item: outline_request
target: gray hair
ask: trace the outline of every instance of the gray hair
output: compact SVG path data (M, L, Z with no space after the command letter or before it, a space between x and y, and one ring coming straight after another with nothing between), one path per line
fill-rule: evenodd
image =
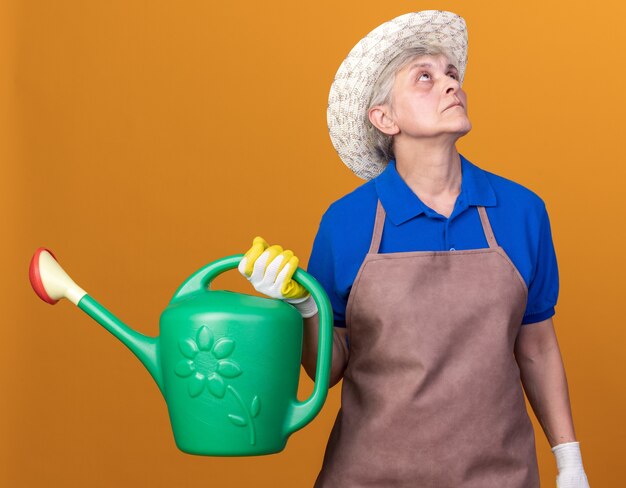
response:
M373 85L369 104L364 116L368 142L371 146L375 148L379 156L387 162L391 159L395 159L393 147L393 136L385 134L372 124L368 116L369 110L374 106L386 104L392 109L391 98L392 89L397 73L401 70L415 58L420 56L429 55L443 55L447 57L449 61L457 67L459 67L457 58L443 46L436 44L428 44L405 49L393 58L390 61L385 67L377 80Z

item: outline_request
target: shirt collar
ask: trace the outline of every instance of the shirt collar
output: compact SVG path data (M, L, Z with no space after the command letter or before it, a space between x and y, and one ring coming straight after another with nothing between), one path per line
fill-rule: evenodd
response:
M378 195L388 217L395 225L399 225L406 221L423 213L427 213L426 206L407 184L397 171L395 159L391 159L383 172L374 179ZM495 193L484 170L478 167L461 155L460 153L462 175L461 194L464 206L474 205L479 206L495 206L497 202Z

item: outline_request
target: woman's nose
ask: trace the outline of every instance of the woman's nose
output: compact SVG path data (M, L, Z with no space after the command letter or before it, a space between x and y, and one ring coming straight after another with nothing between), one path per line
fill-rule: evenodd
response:
M459 91L460 87L460 85L459 81L452 78L448 78L449 80L447 83L445 90L446 94L450 94L448 93L453 92Z

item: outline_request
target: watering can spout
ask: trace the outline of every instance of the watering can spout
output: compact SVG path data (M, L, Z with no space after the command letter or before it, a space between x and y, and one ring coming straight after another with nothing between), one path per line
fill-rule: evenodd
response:
M51 251L45 248L39 248L32 257L29 269L29 276L32 287L40 298L50 304L55 304L62 298L67 298L100 324L129 348L144 365L156 382L163 395L164 391L160 362L158 337L149 337L135 331L122 322L76 284L62 268Z
M143 364L156 382L162 394L164 394L164 389L160 364L160 357L158 349L159 342L158 337L149 337L137 332L126 325L107 310L103 306L90 296L86 294L79 302L78 306L128 347Z

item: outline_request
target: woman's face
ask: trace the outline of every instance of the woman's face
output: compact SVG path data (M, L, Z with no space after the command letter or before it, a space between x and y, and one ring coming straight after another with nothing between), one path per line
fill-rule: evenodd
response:
M386 120L388 130L382 130L397 137L408 136L414 138L431 137L446 133L452 133L457 138L470 131L471 125L467 113L467 94L460 88L459 75L457 68L449 64L447 57L443 55L434 56L424 55L415 58L396 74L391 96L392 109L391 114L386 106L384 110L391 118Z

